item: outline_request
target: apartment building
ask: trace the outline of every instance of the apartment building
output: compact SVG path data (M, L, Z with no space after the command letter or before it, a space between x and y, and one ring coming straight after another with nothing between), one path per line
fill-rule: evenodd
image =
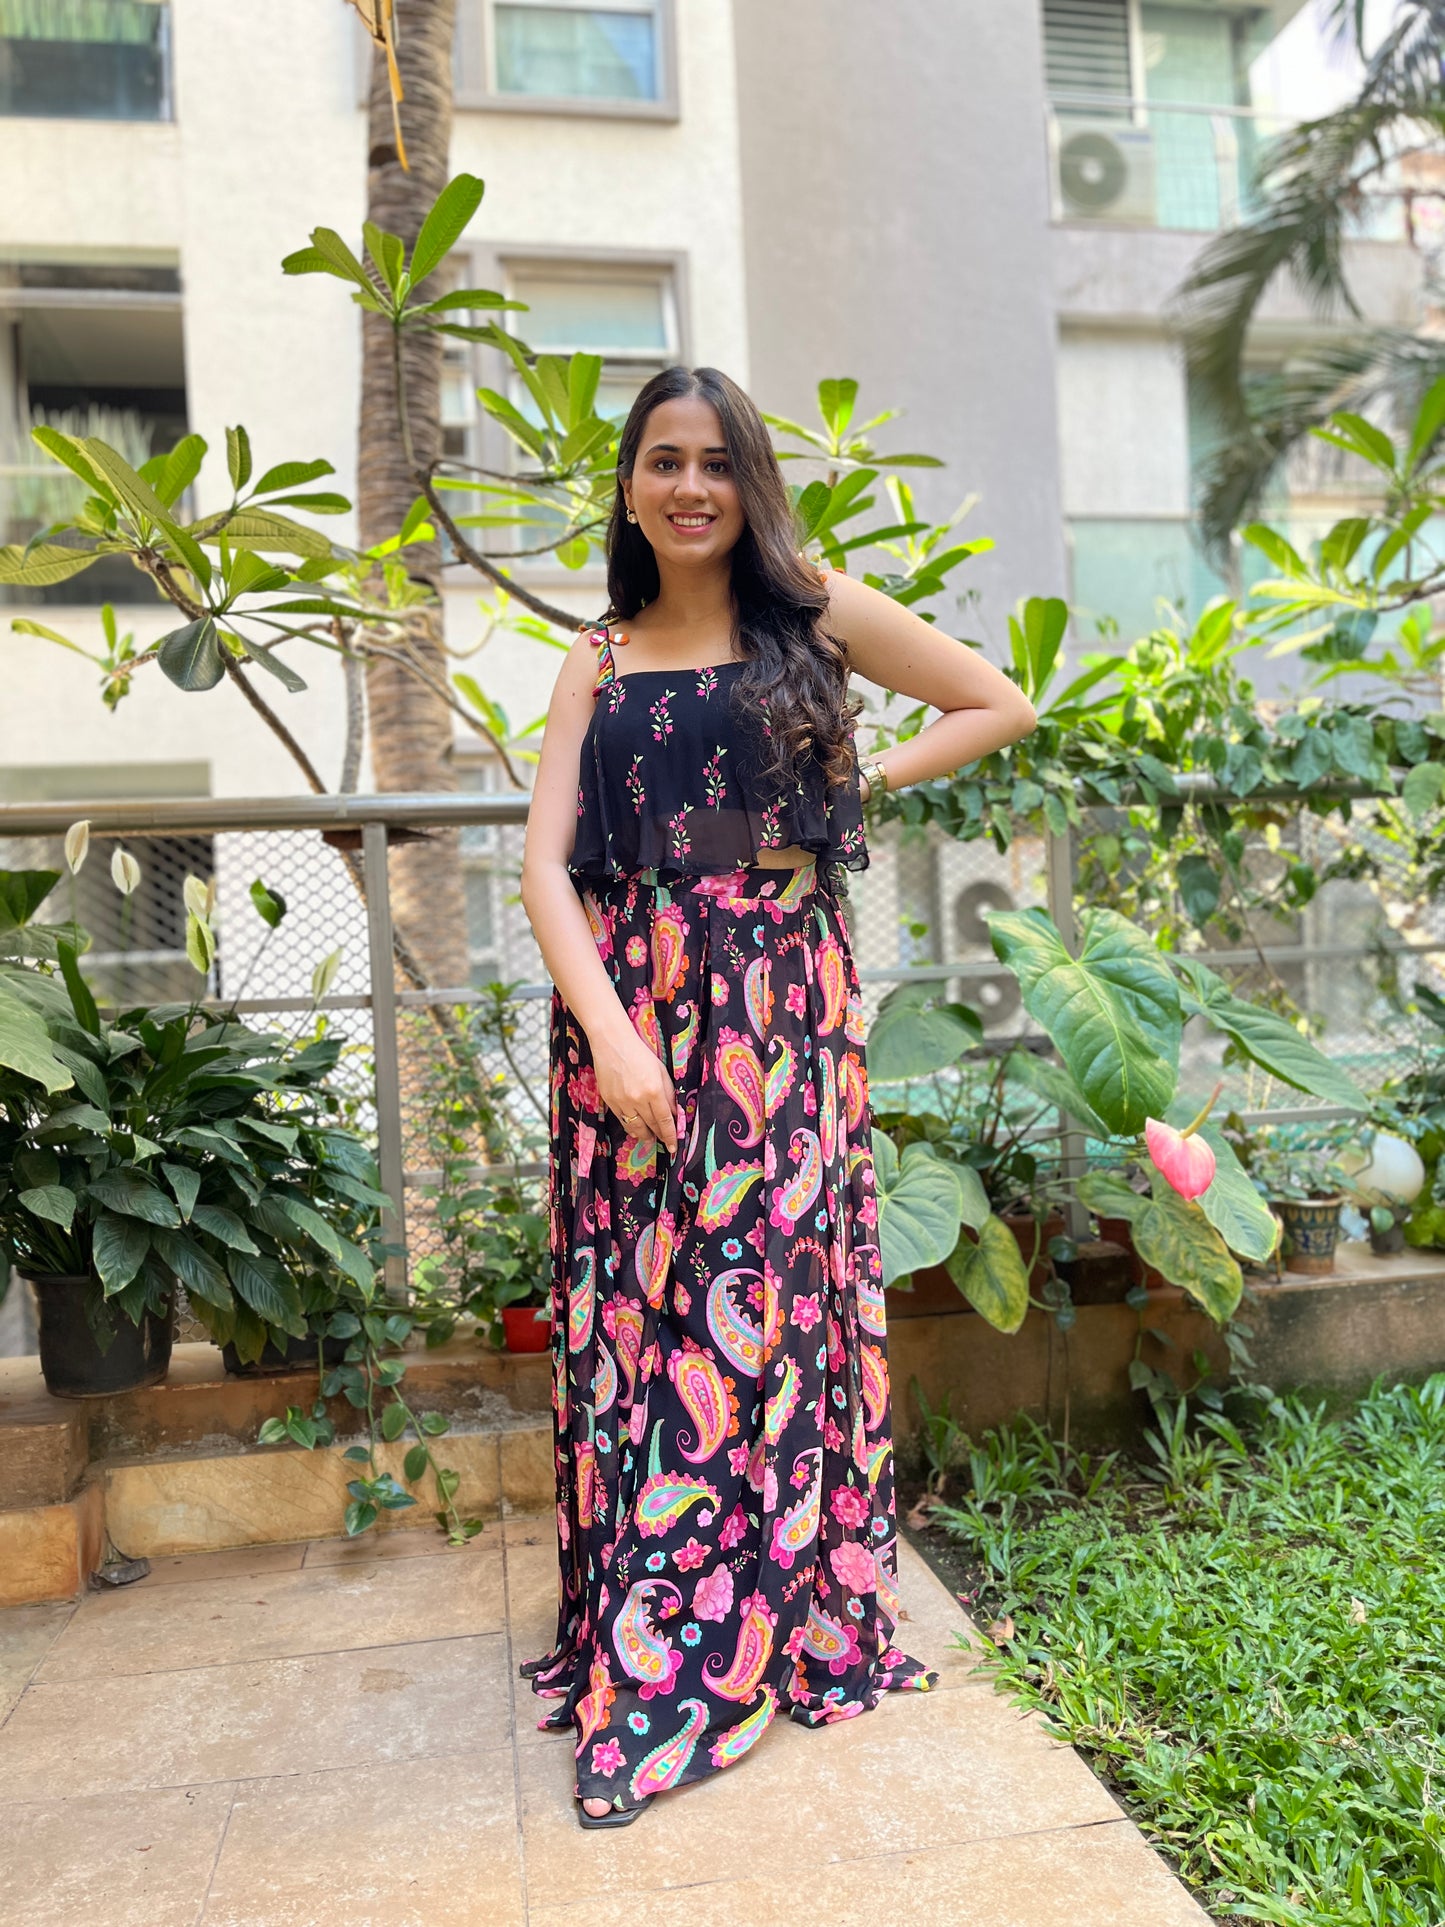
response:
M820 376L855 375L867 410L902 408L883 444L927 449L949 466L916 475L921 506L942 516L977 491L970 528L998 545L967 572L968 600L939 619L996 649L1020 595L1068 594L1085 636L1102 616L1137 634L1165 596L1193 607L1219 586L1190 541L1192 479L1207 440L1169 332L1168 300L1204 239L1248 205L1251 158L1284 113L1314 27L1297 0L786 0L460 0L452 163L489 183L464 247L468 276L530 304L517 326L536 348L601 352L607 401L620 410L651 371L674 361L725 367L770 411L808 416ZM342 0L0 0L0 519L8 541L50 520L67 484L35 459L27 428L41 420L105 435L136 460L194 428L219 450L225 424L245 421L260 461L327 456L347 492L354 473L359 346L356 313L339 284L284 278L278 264L318 221L355 235L364 209L366 44ZM230 691L183 697L151 671L114 716L101 709L92 666L34 638L5 633L6 701L0 708L0 796L20 798L287 792L299 786L286 755ZM169 625L131 572L90 572L27 606L10 591L4 618L26 614L93 642L102 600L145 642ZM869 886L891 891L885 925L929 921L935 951L958 921L948 856L914 856ZM507 380L496 351L458 351L447 364L448 448L490 462L506 458L472 391ZM520 728L543 708L557 659L539 644L508 637L471 664ZM1409 325L1416 319L1418 261L1383 229L1352 245L1367 314ZM341 761L343 706L336 676L318 661L285 715L329 777ZM1256 352L1282 359L1317 325L1287 290L1264 313ZM579 613L600 606L600 574L539 566L533 579ZM461 571L448 593L448 633L461 645L481 634L476 583ZM1333 505L1333 479L1304 473L1281 514L1302 524ZM478 886L477 969L494 968L500 927ZM224 467L216 456L196 492L198 511L222 499ZM469 782L495 780L473 743L458 741Z

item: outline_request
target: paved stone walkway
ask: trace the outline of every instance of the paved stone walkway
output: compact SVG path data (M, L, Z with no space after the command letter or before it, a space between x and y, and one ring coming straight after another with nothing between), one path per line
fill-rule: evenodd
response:
M815 1732L780 1721L745 1763L655 1804L625 1832L582 1832L574 1820L569 1742L534 1730L540 1707L514 1669L550 1638L554 1576L550 1522L521 1519L494 1526L463 1552L417 1530L357 1543L330 1541L165 1559L134 1589L0 1614L0 1920L7 1927L614 1927L651 1919L725 1927L821 1919L837 1927L1181 1927L1207 1920L1079 1757L993 1689L951 1638L969 1624L946 1590L908 1549L902 1574L908 1648L943 1672L941 1691L891 1699L863 1719Z

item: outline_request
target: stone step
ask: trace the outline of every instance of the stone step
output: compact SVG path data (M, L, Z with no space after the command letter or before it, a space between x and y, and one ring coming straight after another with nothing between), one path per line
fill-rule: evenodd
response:
M313 1370L259 1378L229 1378L215 1346L180 1344L166 1382L133 1393L83 1401L53 1399L46 1393L35 1358L0 1360L0 1605L72 1597L104 1558L106 1537L127 1556L156 1556L340 1535L349 1481L366 1470L343 1457L347 1444L357 1443L362 1416L343 1399L327 1402L340 1443L313 1451L256 1444L260 1424L296 1405L308 1411L318 1393ZM455 1502L460 1515L493 1518L521 1511L550 1510L553 1500L549 1359L544 1355L500 1355L464 1336L432 1351L409 1354L405 1393L414 1411L442 1412L453 1429L433 1443L437 1463L462 1475ZM381 1531L435 1529L435 1499L424 1482L416 1505L381 1517ZM401 1479L404 1441L377 1448L377 1466Z

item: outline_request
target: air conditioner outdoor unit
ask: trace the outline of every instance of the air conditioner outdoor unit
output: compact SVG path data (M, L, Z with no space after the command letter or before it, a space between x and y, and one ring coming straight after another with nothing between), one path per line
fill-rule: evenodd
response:
M1151 130L1119 121L1060 120L1058 136L1058 183L1062 215L1067 219L1094 219L1123 224L1154 225L1157 219L1154 143Z

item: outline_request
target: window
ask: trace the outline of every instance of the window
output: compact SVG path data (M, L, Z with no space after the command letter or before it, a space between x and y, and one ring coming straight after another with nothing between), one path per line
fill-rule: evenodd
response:
M170 118L169 7L160 0L0 0L0 113L9 116L163 121Z
M672 0L614 0L602 7L579 6L568 0L462 0L458 15L455 67L458 105L509 106L533 110L676 116L671 52Z
M42 454L31 440L31 428L44 424L76 436L96 435L111 443L133 467L171 446L186 432L187 419L179 283L175 268L0 262L0 542L25 542L39 530L72 514L85 495L84 485ZM94 603L137 600L138 578L124 557L104 562L48 590L0 590L0 601Z
M679 332L672 267L515 260L506 266L507 296L529 304L511 322L517 333L537 352L563 354L584 351L602 355L603 365L596 406L601 415L625 415L637 393L653 374L678 361ZM521 395L513 394L519 408L531 406Z
M581 350L604 358L595 405L599 414L623 420L637 394L654 373L681 360L682 348L676 269L672 260L651 263L533 256L505 259L495 265L495 280L509 298L528 303L526 311L508 315L505 321L534 352L567 356ZM513 367L495 349L487 352L503 365L487 383L503 389L512 403L528 420L539 420L537 407ZM489 467L519 466L519 451L509 442L503 448L498 430ZM522 546L535 547L547 537L535 526L524 532ZM542 556L541 565L550 566L555 558Z

